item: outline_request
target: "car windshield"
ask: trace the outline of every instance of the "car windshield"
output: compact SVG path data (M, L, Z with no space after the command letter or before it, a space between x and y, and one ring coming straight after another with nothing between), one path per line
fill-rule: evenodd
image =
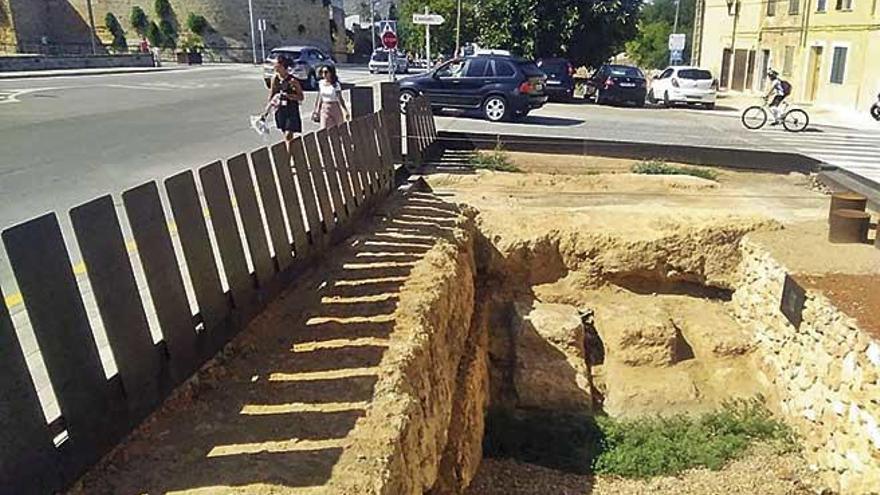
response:
M564 60L545 60L540 62L539 66L542 71L549 75L559 76L568 74L568 63Z
M611 66L610 69L610 75L613 76L619 77L640 78L644 77L641 71L635 67L623 66Z
M372 56L372 60L376 62L386 62L390 59L389 58L388 52L387 52L381 51L383 52L375 52Z
M300 58L300 51L282 51L272 51L269 56L269 60L276 60L278 57L278 55L283 55L291 60L294 60Z
M685 69L678 72L678 77L683 79L696 80L710 80L713 78L711 73L707 70L697 69Z
M521 61L517 63L517 65L522 73L527 77L543 77L546 75L538 67L534 62L526 61Z

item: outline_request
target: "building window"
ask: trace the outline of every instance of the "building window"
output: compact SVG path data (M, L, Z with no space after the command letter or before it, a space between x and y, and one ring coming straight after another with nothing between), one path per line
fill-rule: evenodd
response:
M799 12L799 0L789 0L789 9L788 11L789 15L797 15Z
M844 84L844 79L846 64L847 53L848 49L845 47L834 47L832 64L830 82L836 84Z
M776 0L767 0L767 6L766 15L769 17L775 16L776 8Z
M836 0L836 10L841 11L851 11L852 9L853 4L853 0Z
M794 56L795 46L786 46L784 52L782 74L786 76L791 76L793 69Z
M827 0L817 0L817 12L826 12L827 8Z

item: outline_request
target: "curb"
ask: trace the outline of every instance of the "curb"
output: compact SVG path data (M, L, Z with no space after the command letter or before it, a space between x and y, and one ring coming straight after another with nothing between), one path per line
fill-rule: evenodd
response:
M0 73L0 81L5 80L63 77L122 74L149 73L158 72L166 72L190 70L190 67L145 67L141 68L134 68L119 70L119 68L111 68L90 70L86 69L77 70L73 70L69 72L60 72L49 70L44 73L37 71L22 73L18 72Z

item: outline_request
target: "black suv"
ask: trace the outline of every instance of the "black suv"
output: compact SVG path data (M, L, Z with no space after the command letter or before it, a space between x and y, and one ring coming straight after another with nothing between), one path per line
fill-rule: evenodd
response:
M573 65L567 59L559 58L548 58L537 60L537 65L548 77L546 83L546 92L551 99L561 101L568 101L572 99L575 87L575 85L573 77L575 73Z
M478 55L469 57L451 60L424 74L400 79L401 109L405 113L408 102L419 93L427 95L434 109L450 108L480 110L483 116L491 122L525 117L532 109L543 107L548 98L544 92L546 76L533 62L518 57L495 55Z

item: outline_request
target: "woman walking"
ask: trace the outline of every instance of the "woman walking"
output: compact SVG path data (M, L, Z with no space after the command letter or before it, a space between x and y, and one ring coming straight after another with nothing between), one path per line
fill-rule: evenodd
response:
M313 116L313 120L320 121L320 127L323 129L341 124L349 118L349 113L344 99L342 93L342 88L338 81L335 67L329 66L325 66L321 72L322 78L319 84L319 94L316 100L316 104Z
M275 65L275 75L271 81L269 98L270 102L278 95L279 100L275 115L276 126L284 135L285 140L288 144L294 139L294 133L302 133L302 127L299 106L304 97L303 91L298 81L289 73L289 69L292 64L288 58L283 56L278 56Z

